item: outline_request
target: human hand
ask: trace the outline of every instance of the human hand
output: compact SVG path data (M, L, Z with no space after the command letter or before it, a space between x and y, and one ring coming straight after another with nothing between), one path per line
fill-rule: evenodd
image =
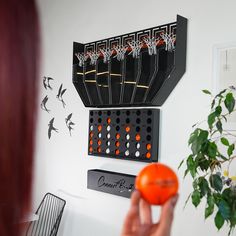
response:
M178 199L178 195L176 195L170 199L162 206L160 219L158 223L153 223L152 218L151 209L151 205L141 198L140 193L136 190L132 193L131 200L131 205L124 222L121 236L170 236L172 222L173 220L174 210L176 203Z

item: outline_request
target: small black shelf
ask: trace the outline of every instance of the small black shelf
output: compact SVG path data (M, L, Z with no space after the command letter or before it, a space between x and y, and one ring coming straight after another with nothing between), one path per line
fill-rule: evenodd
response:
M119 107L142 106L161 106L165 101L185 72L186 68L187 19L185 17L177 15L177 21L175 22L143 30L101 40L84 44L74 42L73 53L73 83L83 102L86 107Z

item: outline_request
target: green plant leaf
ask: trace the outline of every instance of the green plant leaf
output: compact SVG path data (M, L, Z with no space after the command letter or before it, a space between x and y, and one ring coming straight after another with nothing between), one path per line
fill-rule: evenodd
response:
M210 161L206 159L204 155L200 152L197 156L196 159L199 166L202 171L204 171L208 170L210 163Z
M213 109L215 105L215 100L214 98L211 104L211 109Z
M215 202L214 201L214 197L210 195L207 197L207 207L205 209L205 219L209 217L214 211L214 206Z
M236 145L232 144L228 147L227 153L229 157L232 155L234 150L235 146Z
M194 190L191 196L193 205L196 207L200 204L201 198L200 192L198 190Z
M224 224L224 219L219 211L218 211L215 217L214 221L216 226L218 230L220 230Z
M219 117L222 111L222 108L219 104L215 109L215 114L218 118Z
M222 97L222 94L226 92L226 89L223 90L219 92L221 93L218 93L215 97L215 98L220 97Z
M178 169L180 169L182 165L183 164L185 159L183 159L180 163L178 167Z
M187 170L186 168L184 175L184 179L189 172L188 168Z
M217 129L221 134L223 130L222 127L222 123L219 119L216 124Z
M210 158L215 158L216 157L217 149L217 145L213 142L209 142L208 144L207 153Z
M203 92L203 93L211 95L211 92L208 90L205 89L201 91Z
M221 139L221 143L225 145L225 146L229 146L229 142L227 138L222 137Z
M226 201L225 200L221 200L218 206L219 210L219 211L224 219L226 220L230 219L230 214L231 212L230 207Z
M211 187L217 191L219 192L221 191L223 187L223 183L221 177L215 174L214 174L212 175L211 175L209 179Z
M195 140L196 142L197 136L198 138L199 129L194 129L196 130L192 133L191 134L189 139L188 142L189 145L193 143Z
M200 190L201 196L202 197L206 195L208 192L209 194L210 189L209 188L208 181L203 177L199 177L198 180L198 185Z
M211 113L208 117L208 124L210 129L212 129L213 125L215 121L216 115L214 111L213 113Z
M232 93L228 93L226 96L225 100L224 101L225 106L229 112L230 113L234 110L235 102L235 100Z
M193 157L194 156L190 155L187 160L187 167L191 174L193 178L195 177L196 173L196 164L194 160L193 161Z

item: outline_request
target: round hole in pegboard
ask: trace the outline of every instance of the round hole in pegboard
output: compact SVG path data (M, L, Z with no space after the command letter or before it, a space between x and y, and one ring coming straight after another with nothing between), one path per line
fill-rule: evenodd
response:
M118 109L116 112L117 117L118 116L120 115L120 111Z
M137 124L140 124L141 121L140 118L137 118L136 121Z
M139 116L141 113L140 109L139 111L138 109L136 112L136 116L137 114Z
M108 147L106 150L107 155L108 154L110 153L110 149Z
M130 111L128 110L126 110L126 115L129 116L130 115Z
M125 136L128 141L130 139L130 135L128 134Z
M98 115L101 116L102 115L102 111L98 111Z
M136 132L140 132L141 129L138 125L136 128Z
M90 118L90 123L93 123L93 118Z
M151 135L147 135L146 138L147 141L150 141L151 139Z
M98 123L101 123L102 119L100 118L98 118Z
M109 109L107 112L108 117L109 116L111 115L111 111Z
M120 129L120 127L118 126L116 126L116 131L119 131Z
M94 128L92 124L90 127L90 131L93 131Z
M148 110L147 114L150 116L152 115L152 110Z
M130 124L130 119L128 117L126 120L127 125L129 122Z
M93 116L94 112L93 114L93 111L90 111L90 115Z
M149 128L148 126L146 130L148 130L146 131L150 133L152 129L151 129L150 125Z
M107 131L109 132L111 130L111 126L107 126Z
M148 117L147 122L149 125L152 121L152 119L150 118L149 119Z
M106 136L108 140L109 139L110 139L111 136L109 132Z
M116 123L120 123L120 118L117 118L116 121Z
M130 143L128 142L125 143L126 148L129 148L130 147Z
M106 144L108 146L110 146L111 142L109 141L107 141Z

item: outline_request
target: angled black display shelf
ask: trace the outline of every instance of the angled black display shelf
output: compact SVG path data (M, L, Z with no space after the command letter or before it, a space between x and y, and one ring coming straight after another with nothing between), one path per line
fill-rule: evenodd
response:
M85 44L74 42L73 49L73 83L85 106L88 107L119 107L142 106L161 106L165 101L185 72L186 66L187 21L184 17L177 15L177 21L163 25L113 37Z

